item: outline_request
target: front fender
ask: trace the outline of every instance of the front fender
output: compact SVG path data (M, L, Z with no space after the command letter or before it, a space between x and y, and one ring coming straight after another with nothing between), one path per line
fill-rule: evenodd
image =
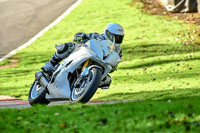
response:
M101 67L102 72L103 71L102 78L103 80L107 74L108 73L111 71L112 67L106 63L102 60L100 60L100 59L93 56L83 56L78 58L77 58L74 60L63 69L66 69L66 71L73 73L78 66L79 66L87 60L89 59L96 62L103 67L104 71L102 69ZM65 65L67 65L66 63Z

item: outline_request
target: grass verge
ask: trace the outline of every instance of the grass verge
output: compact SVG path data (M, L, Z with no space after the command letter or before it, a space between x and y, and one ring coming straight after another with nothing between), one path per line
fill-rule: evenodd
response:
M65 42L73 39L73 35L77 32L103 32L107 23L112 22L120 23L125 29L125 38L122 47L124 56L122 61L119 66L117 71L111 74L113 81L110 90L98 90L92 100L135 100L140 99L145 100L140 102L126 103L119 103L111 105L107 105L89 106L76 104L72 105L49 107L49 108L38 106L26 109L0 109L1 116L0 123L1 131L10 132L58 132L62 131L83 132L90 132L94 131L101 132L131 132L135 131L142 132L156 131L165 132L186 132L184 131L198 132L200 123L199 106L200 84L200 67L199 28L188 23L159 16L153 16L143 13L140 9L143 5L130 0L112 0L108 1L104 0L84 0L70 15L65 18L57 25L46 33L33 44L17 53L16 55L5 61L0 63L0 94L13 96L24 99L27 99L28 92L31 85L34 80L34 73L39 70L42 65L50 59L51 55L55 52L54 45Z
M93 99L100 100L142 99L155 99L165 97L175 97L185 95L191 95L191 92L197 92L193 95L199 95L200 70L199 65L200 52L199 43L199 32L198 27L191 25L181 21L174 20L170 18L164 18L160 16L153 16L143 13L140 9L143 5L134 1L127 0L119 1L112 0L108 2L104 0L100 1L96 0L92 1L88 0L84 0L78 8L71 12L71 14L65 18L58 24L47 32L40 38L31 45L17 53L16 55L5 61L0 63L0 95L9 95L24 99L27 99L28 92L31 85L34 80L34 73L40 69L49 59L55 51L54 45L72 40L75 33L79 31L88 33L91 32L97 32L102 33L107 23L112 22L120 23L125 29L125 38L122 46L123 52L123 60L117 71L111 74L113 81L110 90L98 90L98 91ZM115 6L111 4L115 2Z
M35 132L39 133L48 132L54 132L52 133L63 132L83 133L102 132L102 133L109 132L142 132L140 133L149 132L156 132L160 133L167 132L199 132L200 128L200 114L199 112L200 108L199 103L200 97L188 97L180 99L162 100L148 100L139 102L119 103L114 104L92 105L88 106L88 105L75 104L71 105L53 106L49 107L37 106L32 108L22 109L1 109L0 112L1 115L0 124L1 133L18 132Z

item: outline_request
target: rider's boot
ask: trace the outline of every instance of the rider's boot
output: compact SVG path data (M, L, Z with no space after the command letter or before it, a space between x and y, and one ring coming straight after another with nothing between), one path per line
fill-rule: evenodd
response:
M101 82L99 86L99 88L104 89L108 89L111 83L111 78L108 74Z
M48 62L42 67L41 68L43 71L44 72L50 75L53 73L53 68L61 61L65 58L69 56L69 55L75 48L75 44L70 42L69 43L59 44L61 45L56 45L57 52L55 53L54 54L50 60L49 62Z

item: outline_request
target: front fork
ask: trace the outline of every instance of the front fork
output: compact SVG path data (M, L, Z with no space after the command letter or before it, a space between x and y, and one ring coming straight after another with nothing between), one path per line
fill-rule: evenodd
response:
M83 72L85 68L87 68L89 64L90 60L88 60L90 59L86 60L83 66L82 71Z
M81 75L80 76L77 80L74 85L76 87L74 88L79 88L80 87L82 83L85 79L89 73L89 69L87 68L89 64L90 60L88 60L90 59L86 60L81 71Z

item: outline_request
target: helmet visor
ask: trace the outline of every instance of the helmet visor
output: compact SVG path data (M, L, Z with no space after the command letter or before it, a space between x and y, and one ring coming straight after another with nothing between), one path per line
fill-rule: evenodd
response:
M115 43L121 44L123 40L124 35L115 35Z

